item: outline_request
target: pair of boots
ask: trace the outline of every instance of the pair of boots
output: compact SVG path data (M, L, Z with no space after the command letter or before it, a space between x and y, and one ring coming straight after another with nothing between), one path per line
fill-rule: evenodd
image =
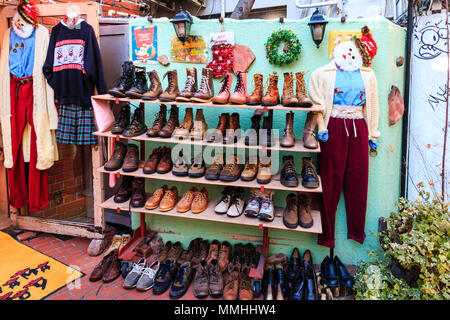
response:
M237 76L237 80L235 88L235 92L231 95L231 89L233 78L233 73L228 73L221 82L222 82L222 85L218 95L212 98L212 102L218 104L225 104L229 102L235 104L246 104L248 96L247 91L247 73L242 72L238 72Z
M202 109L197 109L195 118L194 122L193 115L193 108L187 108L186 111L185 116L183 120L180 125L175 128L172 135L174 138L181 139L188 138L186 137L190 136L191 140L202 140L205 133L208 128L204 117Z
M146 135L150 137L156 137L158 136L164 138L170 138L175 128L179 126L178 111L178 107L174 105L171 108L170 115L168 121L166 118L167 108L165 104L160 105L160 110L156 117L156 118L151 127L147 131Z
M316 149L318 146L318 142L315 137L314 134L316 123L317 116L313 112L308 112L307 117L304 128L303 137L303 144L305 148L312 149ZM285 147L293 147L295 144L295 136L293 131L294 123L294 114L292 111L286 114L286 124L283 137L280 141L280 146Z
M260 124L261 119L262 115L255 115L251 117L252 124L250 128L245 137L245 142L244 140L245 145L256 145L265 146L269 147L275 144L275 138L274 133L272 129L273 125L273 121L272 117L268 116L263 117L263 125ZM263 135L259 134L261 129L265 130Z
M122 74L118 81L117 85L108 91L109 94L120 98L129 97L134 99L155 100L162 92L162 86L156 70L154 70L148 73L148 77L150 81L150 89L148 85L146 75L145 68L136 66L133 65L132 61L127 61L122 64Z
M144 110L141 108L136 108L132 117L131 123L130 120L130 106L128 105L122 106L122 107L118 116L111 131L114 134L121 134L126 137L133 137L142 134L147 130L147 126L145 125L144 116Z
M166 95L163 94L160 98L160 100L167 101L180 101L187 102L192 101L196 102L205 103L210 102L212 97L214 96L213 75L213 70L209 68L203 68L199 88L197 81L197 70L195 67L191 69L186 67L186 80L185 84L184 89L180 92L178 88L178 83L176 70L172 71L169 75L169 86L172 84L173 89Z
M284 79L283 94L281 98L281 102L283 106L290 107L312 107L312 101L308 97L304 77L307 72L297 72L295 75L291 72L284 72ZM294 79L296 83L296 94L294 94Z
M239 138L240 140L240 120L239 113L232 113L231 115L228 113L222 113L219 118L219 121L217 127L213 133L207 137L207 142L211 143L215 142L219 142L219 140L223 140L223 143L236 143Z

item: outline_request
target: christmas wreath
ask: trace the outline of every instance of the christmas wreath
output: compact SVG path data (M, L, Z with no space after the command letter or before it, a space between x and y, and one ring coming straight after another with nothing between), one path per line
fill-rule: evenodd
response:
M265 44L266 48L266 57L272 65L274 64L279 66L290 63L298 59L301 49L301 44L299 40L292 30L281 29L273 33L269 38ZM286 43L283 49L283 53L279 54L279 46L282 42Z

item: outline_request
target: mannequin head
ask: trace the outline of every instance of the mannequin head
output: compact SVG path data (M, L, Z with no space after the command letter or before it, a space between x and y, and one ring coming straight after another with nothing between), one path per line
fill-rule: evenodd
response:
M345 71L355 71L360 69L363 65L363 60L361 55L358 49L353 41L345 41L340 43L334 48L333 55L334 60L336 64L341 69Z
M12 25L14 31L19 37L23 38L27 38L32 34L35 27L31 24L24 20L21 15L17 12L16 13L13 18Z

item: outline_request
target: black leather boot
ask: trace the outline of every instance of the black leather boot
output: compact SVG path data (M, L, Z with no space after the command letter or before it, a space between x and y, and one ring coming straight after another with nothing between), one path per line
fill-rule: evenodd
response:
M120 134L129 126L130 120L130 105L126 105L121 107L121 109L117 119L111 131L114 134Z
M125 92L129 90L134 84L135 80L135 67L132 62L133 61L125 61L122 65L122 75L117 81L117 85L107 92L115 97L125 98L126 96Z
M261 115L253 115L251 119L252 124L246 136L245 137L245 145L258 145L259 143L259 137L261 125L260 126Z
M148 84L147 82L145 68L140 67L136 67L135 70L135 80L134 84L130 89L125 92L126 96L127 96L133 99L142 99L144 92L145 94L148 90Z
M123 132L123 136L128 137L132 137L137 136L146 132L147 131L147 127L144 122L144 110L141 108L136 108L135 112L134 112L132 120L130 124Z
M298 248L294 248L292 253L289 259L286 273L287 279L290 285L291 289L295 287L295 282L298 276L298 275L301 271L301 257Z
M354 280L353 276L351 276L344 264L343 264L337 256L335 256L333 260L333 263L337 272L337 276L340 284L348 288L353 288Z
M335 265L333 260L328 256L326 256L322 262L320 268L320 273L322 281L328 286L331 287L338 287L339 285L338 278Z
M292 155L288 155L290 156L283 156L283 163L281 168L280 181L281 184L288 187L294 187L298 186L298 179L297 174L295 168L294 159Z
M319 180L317 172L315 167L313 163L312 157L303 157L302 169L301 173L302 181L302 185L306 188L315 188L319 187Z
M273 145L275 143L275 139L274 134L272 128L272 119L268 116L263 118L263 123L262 130L263 128L262 134L259 140L261 146L265 146L269 147Z

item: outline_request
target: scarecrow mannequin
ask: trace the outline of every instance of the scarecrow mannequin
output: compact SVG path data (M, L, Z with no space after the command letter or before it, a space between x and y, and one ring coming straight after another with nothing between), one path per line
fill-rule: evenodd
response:
M322 105L325 113L319 114L319 132L318 137L321 142L321 150L319 162L323 191L324 210L321 214L323 232L318 238L318 243L334 249L335 217L342 189L343 187L347 219L348 237L362 244L365 238L364 232L368 190L369 146L373 149L377 148L377 139L380 135L378 128L379 108L376 77L370 65L377 51L377 46L368 27L363 27L361 39L355 36L349 41L345 41L337 44L333 52L333 60L328 64L314 71L311 75L309 86L310 95L314 103Z
M49 34L47 29L37 24L37 7L28 0L24 0L18 5L17 12L13 18L12 27L5 32L2 45L0 60L0 79L1 91L0 116L4 153L4 166L8 169L9 193L9 201L12 207L21 208L29 203L29 213L40 210L48 205L49 199L48 173L46 169L50 168L57 159L58 155L54 131L57 127L57 112L54 104L53 91L46 83L42 70L49 41ZM29 163L27 171L25 164Z

